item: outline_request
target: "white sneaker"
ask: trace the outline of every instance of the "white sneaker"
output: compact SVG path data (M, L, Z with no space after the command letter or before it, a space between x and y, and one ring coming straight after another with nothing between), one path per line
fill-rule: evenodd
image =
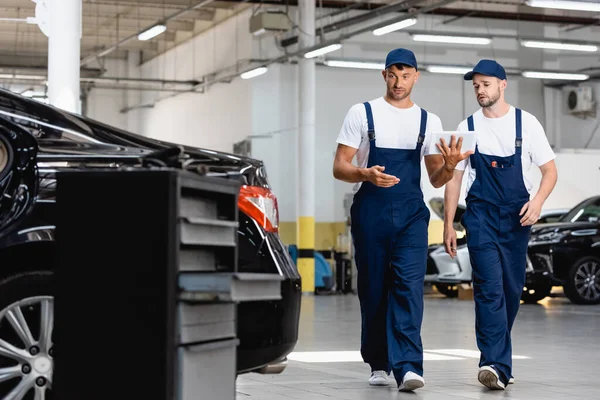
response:
M423 387L425 382L423 378L417 374L409 370L404 376L401 384L398 389L400 391L412 391L419 388Z
M388 385L388 375L386 371L380 370L376 370L371 373L371 377L369 379L369 384L373 386L384 386Z
M505 386L499 378L499 376L495 369L489 366L484 366L479 369L478 375L478 379L481 384L493 390L504 390Z
M508 382L508 384L514 384L515 382L515 381L514 377L511 377Z

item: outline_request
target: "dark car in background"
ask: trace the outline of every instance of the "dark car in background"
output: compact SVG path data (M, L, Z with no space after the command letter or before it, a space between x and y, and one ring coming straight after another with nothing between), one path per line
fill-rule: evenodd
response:
M550 271L551 285L563 287L566 297L575 304L600 304L600 196L594 196L583 201L574 207L554 223L538 224L533 227L528 250L530 262L535 269L546 269Z
M299 273L278 235L278 211L277 200L270 188L264 165L261 161L237 155L169 143L133 134L87 118L66 112L5 90L0 90L0 225L0 398L19 398L27 392L27 396L44 392L50 385L36 385L36 377L43 376L51 383L52 367L53 298L52 277L57 264L55 234L55 174L66 169L117 168L141 168L156 164L229 179L239 179L242 184L239 196L238 271L280 274L284 277L281 286L282 300L241 303L238 307L237 335L240 341L237 351L237 372L281 372L285 365L287 354L293 350L297 341L301 295L301 285ZM93 343L89 350L93 360Z

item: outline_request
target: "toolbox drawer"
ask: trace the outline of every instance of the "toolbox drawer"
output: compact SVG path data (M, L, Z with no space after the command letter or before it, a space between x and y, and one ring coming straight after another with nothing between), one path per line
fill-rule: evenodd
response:
M189 343L211 341L211 340L231 338L236 336L235 315L236 308L234 303L198 304L190 304L182 302L178 304L179 324L179 339L180 343Z
M276 274L254 273L180 273L178 279L179 299L191 302L207 302L222 301L226 302L280 300L281 298L281 283L283 276Z
M182 346L178 348L178 391L177 400L216 400L235 399L236 363L236 348L239 342L238 338L224 341L212 342L206 344Z
M238 221L218 220L196 217L189 217L181 220L180 225L181 229L180 236L181 243L188 245L226 246L236 247L237 235Z
M218 219L218 205L216 200L208 198L192 197L189 195L182 195L179 200L179 216L184 218L193 217L212 219Z

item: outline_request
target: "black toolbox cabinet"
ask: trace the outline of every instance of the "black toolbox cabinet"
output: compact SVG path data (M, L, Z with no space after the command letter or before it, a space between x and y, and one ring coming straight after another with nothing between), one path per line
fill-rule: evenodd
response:
M237 272L237 242L239 181L207 177L183 171L166 169L98 170L57 172L57 228L58 266L55 282L54 374L53 393L57 400L138 400L222 400L235 399L236 357L236 303L241 301L274 300L280 298L280 276L269 274L245 274Z

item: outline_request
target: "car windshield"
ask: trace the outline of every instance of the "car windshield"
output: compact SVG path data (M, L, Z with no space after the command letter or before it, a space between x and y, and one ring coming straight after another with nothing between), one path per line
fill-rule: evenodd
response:
M562 217L560 221L563 222L581 222L596 221L600 220L600 197L595 197L584 201L575 207Z

